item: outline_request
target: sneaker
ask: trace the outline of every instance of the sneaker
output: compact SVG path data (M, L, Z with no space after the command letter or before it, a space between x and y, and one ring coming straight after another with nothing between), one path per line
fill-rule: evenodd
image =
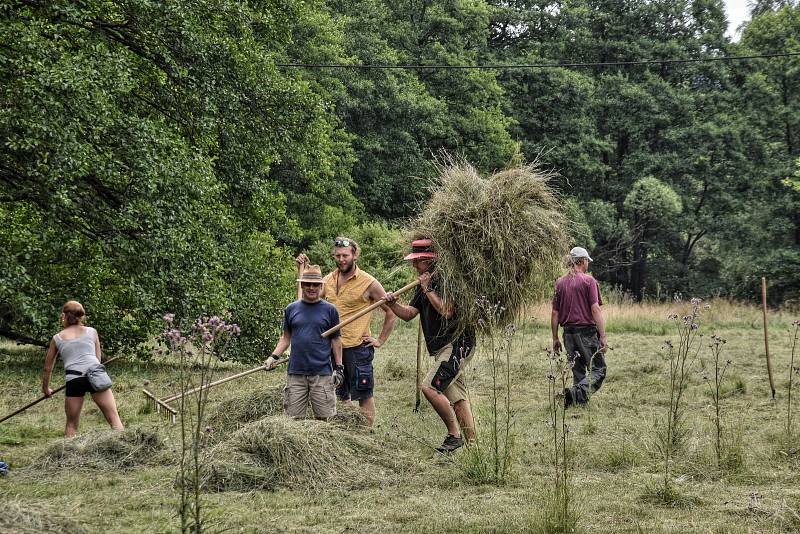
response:
M464 442L463 438L455 436L448 434L444 441L442 445L436 449L438 452L445 453L450 453L463 446Z

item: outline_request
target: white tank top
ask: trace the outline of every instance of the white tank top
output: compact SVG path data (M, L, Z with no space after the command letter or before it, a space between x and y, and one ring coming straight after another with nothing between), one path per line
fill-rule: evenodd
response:
M60 334L54 335L54 340L59 354L63 360L65 371L73 371L65 376L66 381L76 378L83 374L90 368L98 363L95 347L95 342L97 338L97 334L96 330L90 327L84 327L85 331L81 336L69 340L61 338ZM76 372L80 374L73 374Z

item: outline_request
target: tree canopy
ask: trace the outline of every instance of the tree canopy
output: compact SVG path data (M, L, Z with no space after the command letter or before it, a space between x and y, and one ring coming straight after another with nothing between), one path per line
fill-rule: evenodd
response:
M330 238L345 231L366 237L382 252L362 259L394 278L388 258L402 246L395 228L415 213L436 170L431 163L440 150L456 151L487 173L520 158L539 161L561 172L557 185L576 224L575 244L591 247L596 277L639 298L668 296L675 292L753 299L760 275L770 279L772 304L797 304L800 297L800 56L742 61L621 65L615 62L800 52L800 8L795 1L756 2L738 44L728 40L722 0L585 0L547 1L422 0L414 2L332 0L282 1L20 0L0 5L0 222L0 336L43 345L56 328L59 306L70 297L81 301L111 349L139 348L161 328L160 315L171 311L186 319L202 314L227 314L244 331L236 359L260 358L277 336L280 310L293 295L291 255L309 247L321 254ZM367 69L289 68L282 64L420 65L547 64L613 62L581 69Z

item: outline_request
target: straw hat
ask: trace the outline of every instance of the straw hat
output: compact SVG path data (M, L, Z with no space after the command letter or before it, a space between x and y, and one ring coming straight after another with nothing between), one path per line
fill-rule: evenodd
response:
M420 239L412 241L412 248L411 253L405 256L403 260L412 260L422 258L435 259L436 255L433 249L433 244L431 239Z
M300 282L315 283L325 283L322 275L320 265L310 265L306 267L301 276L301 277L296 280Z

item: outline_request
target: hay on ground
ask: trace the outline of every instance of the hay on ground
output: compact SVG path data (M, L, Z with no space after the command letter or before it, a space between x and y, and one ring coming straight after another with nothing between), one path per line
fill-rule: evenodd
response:
M358 407L339 404L337 407L337 412L335 416L329 420L331 423L347 430L354 430L366 428L368 425L368 421Z
M344 430L337 425L315 420L297 420L281 416L271 416L246 425L216 447L212 454L204 485L207 489L220 491L269 489L280 487L309 492L338 489L343 490L378 486L395 482L405 473L413 469L413 463L393 447L380 446L370 434Z
M561 261L568 247L568 230L563 205L548 183L554 174L541 169L535 164L517 166L483 178L473 166L462 160L448 158L440 164L440 181L431 187L428 203L409 227L414 238L431 238L438 256L437 267L443 299L454 306L464 326L483 330L504 326L515 319L525 303L551 292L553 282L562 270Z
M213 429L213 434L217 441L227 438L234 432L250 423L266 417L279 415L283 414L283 386L255 391L228 399L218 404L211 412L207 420L208 425ZM338 405L337 410L337 415L332 418L331 422L343 428L354 429L367 426L367 420L360 412L357 407Z
M283 386L266 389L260 389L222 401L210 412L207 423L213 430L214 436L218 439L223 439L247 424L267 416L280 415L283 411Z
M80 524L71 519L62 516L56 513L48 506L43 504L31 505L12 500L11 501L4 499L0 516L0 532L11 534L21 534L49 532L60 532L77 534L87 532Z
M156 431L136 428L120 432L109 430L88 433L74 438L59 440L51 445L39 459L37 464L40 468L103 469L134 467L138 465L152 463L164 446L161 438Z

